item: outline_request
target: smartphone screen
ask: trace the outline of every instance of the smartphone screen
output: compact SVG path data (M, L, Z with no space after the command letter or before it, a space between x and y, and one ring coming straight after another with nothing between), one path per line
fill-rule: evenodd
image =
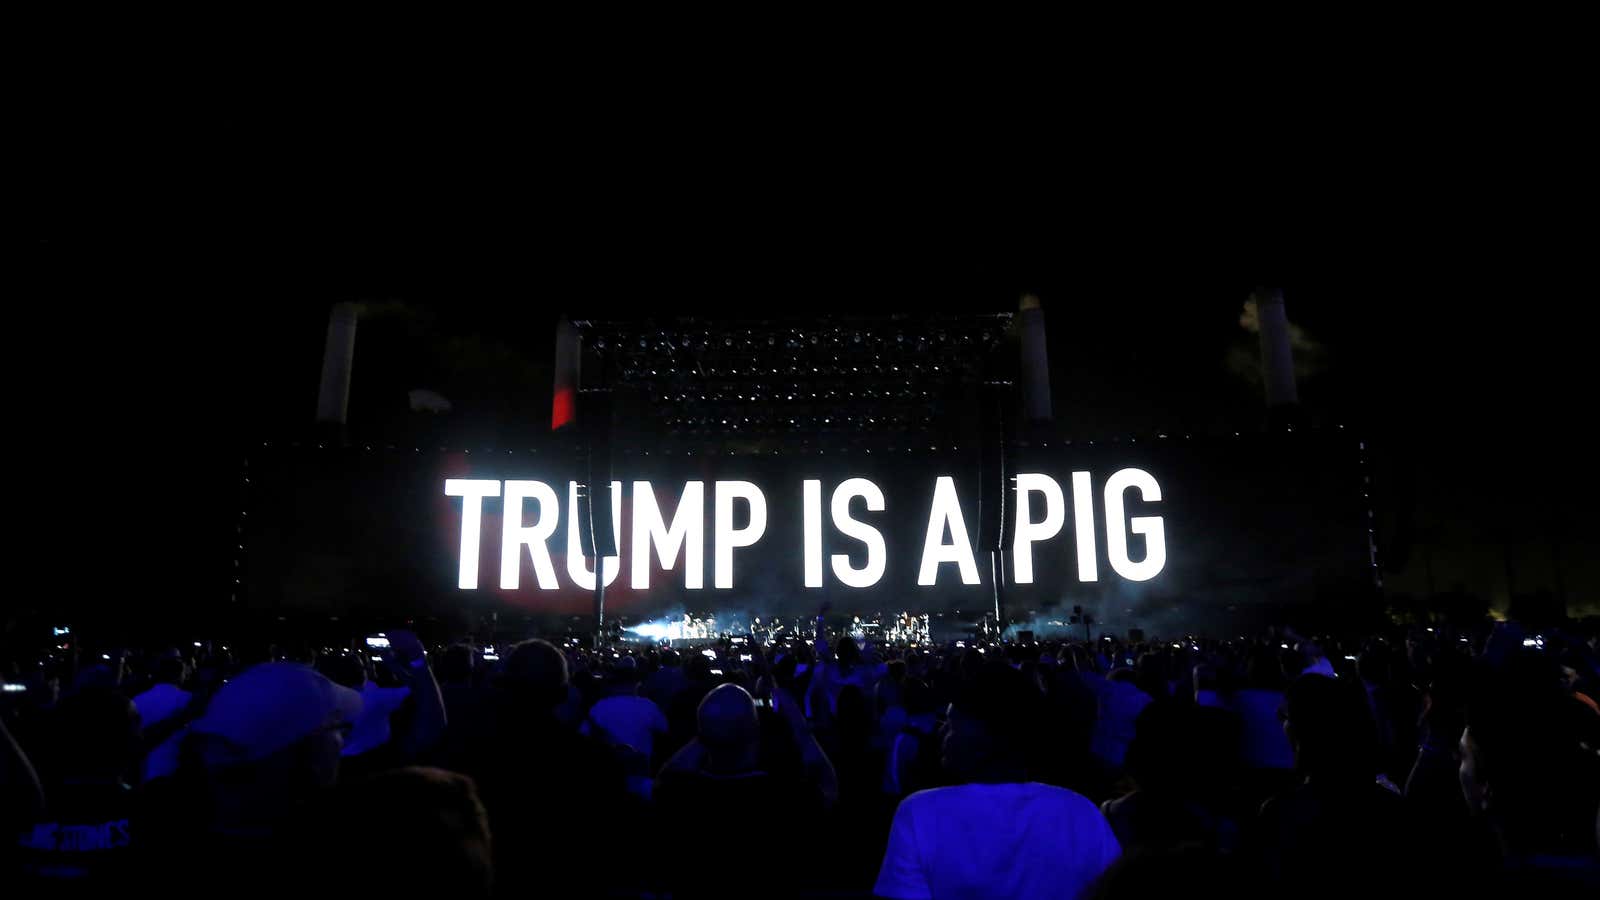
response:
M380 634L366 638L366 643L369 648L376 649L386 649L390 648L390 642L385 635L380 633Z

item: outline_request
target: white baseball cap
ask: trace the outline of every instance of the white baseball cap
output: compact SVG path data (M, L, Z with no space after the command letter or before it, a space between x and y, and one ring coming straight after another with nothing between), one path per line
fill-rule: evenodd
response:
M192 732L214 738L204 752L208 763L220 765L258 760L322 730L352 725L363 707L360 693L336 684L307 666L281 662L270 662L253 666L229 681L215 694L203 716L192 725Z

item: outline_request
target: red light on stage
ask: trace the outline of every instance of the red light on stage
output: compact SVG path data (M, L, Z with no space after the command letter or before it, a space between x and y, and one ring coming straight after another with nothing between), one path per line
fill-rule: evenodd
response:
M562 386L556 390L553 397L551 426L553 431L558 430L574 422L575 418L575 412L574 393L572 387Z

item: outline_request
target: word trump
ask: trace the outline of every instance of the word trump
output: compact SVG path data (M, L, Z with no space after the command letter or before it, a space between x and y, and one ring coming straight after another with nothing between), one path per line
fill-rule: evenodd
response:
M484 499L500 498L502 507L499 587L519 589L524 551L528 555L539 590L561 589L549 544L561 523L562 505L554 486L530 480L447 479L444 494L462 499L458 588L478 589ZM802 480L802 577L805 588L823 588L826 572L846 588L871 588L884 578L889 553L881 527L887 508L883 490L870 479L853 477L834 485L825 502L822 480ZM650 481L633 481L631 489L629 584L633 589L649 589L653 556L665 572L682 565L685 589L704 589L708 482L683 481L669 521ZM1162 516L1126 516L1124 495L1133 490L1141 503L1161 502L1161 490L1153 475L1127 467L1112 474L1102 487L1106 558L1116 575L1131 581L1147 581L1161 572L1167 560ZM710 481L712 584L717 590L734 588L734 551L755 546L767 532L769 509L763 489L748 481ZM917 568L917 585L934 587L948 566L962 585L980 585L979 568L953 476L938 476L935 481ZM1034 545L1053 540L1066 525L1066 490L1048 474L1026 473L1014 477L1013 578L1019 584L1034 583ZM1070 486L1078 580L1091 583L1099 578L1095 499L1090 472L1072 472ZM578 528L567 527L565 567L573 585L594 590L597 577L608 587L622 574L620 556L605 556L596 567L581 551ZM824 554L824 508L833 531L860 545L858 566L847 553ZM610 527L617 547L624 495L622 482L611 482ZM568 482L565 507L570 521L578 509L579 484ZM1129 534L1144 538L1144 557L1136 561L1129 556Z

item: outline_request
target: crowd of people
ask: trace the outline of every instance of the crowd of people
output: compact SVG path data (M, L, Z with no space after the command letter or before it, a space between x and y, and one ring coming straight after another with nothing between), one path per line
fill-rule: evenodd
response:
M1421 890L1540 895L1600 888L1600 666L1593 630L1528 632L1509 622L1467 630L1416 627L1354 639L1280 631L1235 639L1098 640L881 646L828 632L822 615L813 640L765 645L737 637L685 648L632 644L598 648L534 639L494 649L466 642L429 647L405 630L339 648L200 645L121 650L75 647L40 661L15 655L1 668L0 775L7 896L66 895L142 886L242 893L407 892L410 896L1043 898L1144 896L1181 891L1314 895Z

